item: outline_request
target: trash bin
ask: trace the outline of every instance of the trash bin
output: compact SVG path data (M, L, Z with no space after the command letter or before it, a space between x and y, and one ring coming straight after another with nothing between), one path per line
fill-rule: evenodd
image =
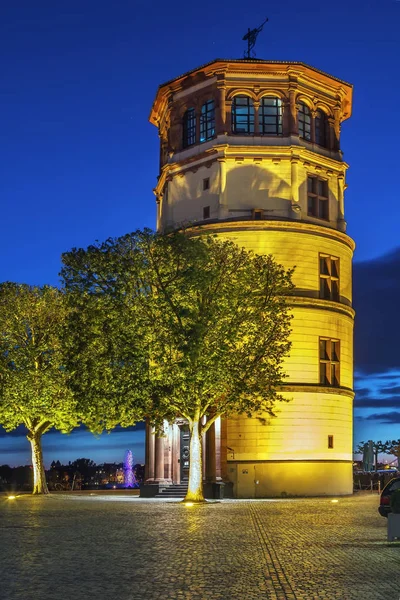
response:
M224 490L225 484L222 482L215 482L212 484L213 492L213 498L216 499L223 499L224 497Z

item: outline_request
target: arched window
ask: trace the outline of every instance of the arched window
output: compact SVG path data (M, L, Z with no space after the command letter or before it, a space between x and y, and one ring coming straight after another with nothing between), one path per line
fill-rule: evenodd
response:
M261 134L272 135L282 135L282 104L280 99L275 97L262 97L259 108L259 130Z
M215 135L215 107L214 100L209 100L202 105L200 117L200 142L204 142L212 139Z
M328 134L327 121L327 117L325 113L321 110L317 110L315 118L315 142L319 145L327 147Z
M232 131L236 134L254 134L254 107L252 99L247 96L237 96L233 98L232 109Z
M299 136L307 141L311 141L311 113L309 107L303 103L300 102L298 112L298 126Z
M194 108L189 108L185 113L183 119L183 146L184 148L192 145L196 143L196 113Z

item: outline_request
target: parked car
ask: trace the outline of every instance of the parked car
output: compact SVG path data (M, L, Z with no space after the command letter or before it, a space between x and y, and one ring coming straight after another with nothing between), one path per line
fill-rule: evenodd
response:
M378 511L381 516L387 517L391 511L390 502L390 496L395 490L400 489L400 477L397 477L390 480L383 489L380 498L380 504L378 508Z

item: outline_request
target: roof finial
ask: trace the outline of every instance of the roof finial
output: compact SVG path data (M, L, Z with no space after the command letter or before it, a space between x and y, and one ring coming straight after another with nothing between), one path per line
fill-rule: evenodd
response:
M248 59L256 56L255 52L253 52L253 48L255 47L256 41L258 34L262 31L263 27L268 20L267 17L265 20L259 27L252 30L251 31L249 27L246 35L241 39L248 42L248 48L246 52L245 50L244 57Z

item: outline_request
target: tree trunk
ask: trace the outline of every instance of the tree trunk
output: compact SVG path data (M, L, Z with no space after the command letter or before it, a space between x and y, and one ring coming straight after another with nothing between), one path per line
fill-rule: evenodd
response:
M191 429L190 450L189 480L188 491L184 501L197 502L204 502L203 487L202 464L202 441L199 426L200 425L199 421L194 421Z
M34 479L33 490L33 494L48 494L49 492L46 481L41 442L42 434L37 432L35 433L29 433L27 437L31 444L32 456L32 460Z

